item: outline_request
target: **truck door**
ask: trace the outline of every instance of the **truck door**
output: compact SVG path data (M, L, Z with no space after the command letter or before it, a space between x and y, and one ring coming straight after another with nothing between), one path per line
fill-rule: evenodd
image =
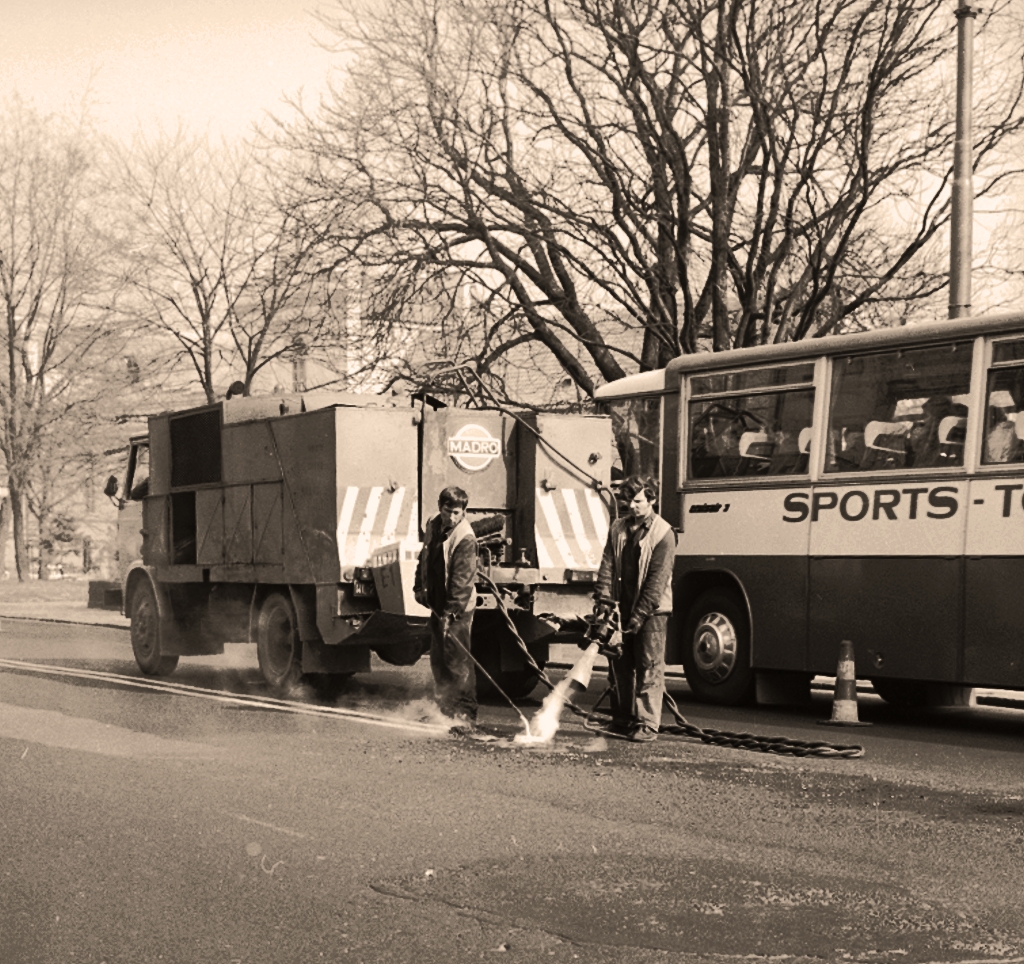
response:
M122 583L133 565L140 564L142 559L143 529L143 505L149 489L149 451L148 438L131 440L124 487L119 507L117 530L117 577Z

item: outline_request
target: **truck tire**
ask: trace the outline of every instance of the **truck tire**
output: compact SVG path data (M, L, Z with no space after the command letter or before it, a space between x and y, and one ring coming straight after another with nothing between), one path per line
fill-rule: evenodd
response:
M685 622L681 656L688 684L696 699L702 702L724 705L737 705L751 701L754 693L754 674L751 665L750 628L745 605L736 592L723 588L713 588L701 594L690 609Z
M275 592L267 596L260 608L257 623L257 654L260 671L270 688L279 695L285 695L300 681L302 674L302 648L297 629L297 618L290 598L283 593Z
M501 697L495 684L512 700L524 699L532 693L539 681L538 675L528 664L518 669L502 670L501 651L502 646L519 647L500 613L493 610L477 611L474 621L471 649L473 657L486 671L494 682L477 667L476 672L476 686L478 699Z
M130 614L130 638L136 662L142 672L150 676L163 676L172 674L178 665L178 656L163 655L161 645L161 628L158 608L154 591L149 581L145 579L137 587L131 597Z
M342 695L349 686L355 673L312 673L304 675L304 680L312 689L318 700L332 702Z
M474 652L475 657L493 679L494 683L477 668L476 675L477 699L487 699L501 696L495 684L512 700L524 699L532 693L538 682L538 675L529 667L518 670L502 670L500 666L500 654L490 652Z

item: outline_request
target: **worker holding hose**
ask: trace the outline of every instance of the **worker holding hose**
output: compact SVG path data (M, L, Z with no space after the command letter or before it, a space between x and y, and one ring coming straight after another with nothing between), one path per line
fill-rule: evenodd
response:
M439 513L427 522L414 585L414 594L417 601L431 610L430 622L431 636L430 661L438 704L443 713L456 719L461 726L473 729L477 715L475 667L470 653L472 624L476 602L477 540L466 515L469 498L463 489L451 485L442 490L438 498Z
M659 731L664 690L665 652L667 623L672 607L672 570L675 552L675 533L671 526L654 511L658 496L657 482L632 475L621 484L620 497L629 512L612 522L598 574L595 609L595 616L602 618L618 604L623 629L621 654L608 656L612 679L612 720L606 730L637 742L649 742L656 739Z

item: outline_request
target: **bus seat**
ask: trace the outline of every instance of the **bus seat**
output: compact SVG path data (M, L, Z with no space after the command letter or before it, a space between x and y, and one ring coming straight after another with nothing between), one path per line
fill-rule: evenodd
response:
M765 432L745 432L740 436L739 447L739 454L741 458L769 459L773 446Z
M938 428L938 456L935 464L941 466L962 465L966 432L966 417L952 415L941 418Z
M813 436L813 428L809 426L800 430L798 438L798 449L801 454L809 454L810 443Z
M941 419L938 431L938 440L940 445L956 445L963 446L966 433L966 417L960 417L951 415Z
M1024 441L1024 411L1016 413L1014 417L1015 423L1015 434L1018 439Z
M861 469L886 468L898 468L906 465L906 449L907 439L913 424L911 421L898 421L894 422L874 420L867 423L864 434L865 452L861 465Z
M878 421L869 421L865 428L865 447L883 451L904 454L906 446L906 439L913 425L912 421L898 421L894 422Z

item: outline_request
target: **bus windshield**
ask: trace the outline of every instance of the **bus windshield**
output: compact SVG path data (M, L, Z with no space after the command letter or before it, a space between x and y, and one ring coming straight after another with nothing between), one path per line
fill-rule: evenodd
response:
M619 481L634 474L658 480L660 468L660 436L661 396L639 396L630 398L606 400L599 403L598 412L611 416L616 447L615 460L612 470L612 481Z

